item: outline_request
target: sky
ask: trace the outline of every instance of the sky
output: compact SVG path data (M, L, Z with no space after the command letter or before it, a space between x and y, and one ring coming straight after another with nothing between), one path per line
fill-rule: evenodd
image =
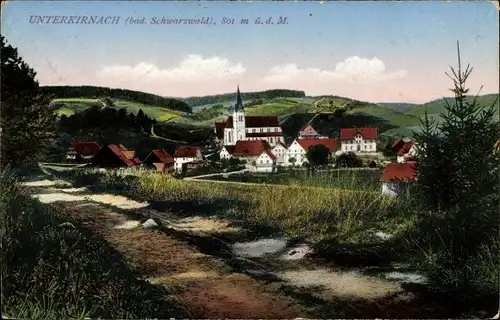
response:
M37 73L37 79L41 85L92 85L137 90L172 97L199 96L234 92L238 84L242 92L276 89L293 89L305 91L307 95L334 95L372 102L403 102L420 103L450 95L451 80L445 74L451 66L457 67L457 39L460 43L462 63L475 67L468 84L473 94L483 86L481 93L499 93L499 10L489 1L347 2L232 2L88 1L10 1L2 8L1 29L8 43L18 48L19 54ZM77 17L87 16L120 18L116 24L54 23L36 23L45 16L66 16L66 21L77 22ZM206 19L210 24L153 24L162 19ZM138 22L143 18L143 24L131 23L132 18ZM264 24L254 24L259 16ZM248 19L249 24L240 24L241 19ZM234 18L234 24L222 23ZM264 23L270 17L274 24ZM287 22L278 24L280 17Z

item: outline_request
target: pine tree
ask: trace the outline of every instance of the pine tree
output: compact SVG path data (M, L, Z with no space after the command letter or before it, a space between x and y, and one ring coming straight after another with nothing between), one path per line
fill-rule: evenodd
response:
M56 120L56 115L50 104L50 97L40 95L38 83L35 79L36 73L18 54L18 50L7 43L2 35L1 40L1 108L0 116L1 138L1 158L2 166L9 164L16 167L37 162L52 145L54 141L54 127Z

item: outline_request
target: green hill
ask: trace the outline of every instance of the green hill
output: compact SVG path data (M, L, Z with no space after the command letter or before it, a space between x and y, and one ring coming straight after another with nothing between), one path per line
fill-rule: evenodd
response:
M428 113L428 114L437 118L440 118L440 114L445 110L446 103L445 99L452 103L453 103L453 98L445 98L428 102L419 106L410 109L404 114L420 117L424 116L426 108ZM477 103L486 108L494 104L495 102L497 113L497 120L498 118L498 109L499 105L498 94L488 94L486 95L478 96ZM471 102L474 98L474 96L468 96L467 101Z
M297 98L301 98L306 96L304 91L291 90L283 89L271 89L273 90L268 90L256 92L242 92L241 95L243 101L259 100L257 99L267 100L280 97ZM203 109L199 107L210 107L215 104L229 104L234 103L235 97L235 93L228 93L216 95L182 98L178 98L188 104L191 108L198 107L198 109Z

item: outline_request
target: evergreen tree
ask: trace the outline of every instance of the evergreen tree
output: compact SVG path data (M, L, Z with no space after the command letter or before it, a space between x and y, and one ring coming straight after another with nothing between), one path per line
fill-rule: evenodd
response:
M17 49L8 44L3 36L1 36L1 108L0 116L1 138L1 153L2 165L8 164L19 167L25 164L36 163L53 144L54 128L56 117L54 110L50 105L50 97L41 95L39 91L39 85L35 78L37 73L19 56Z
M498 123L494 122L495 102L489 107L482 106L477 103L477 96L472 99L467 99L468 90L465 85L473 69L469 64L463 71L461 64L458 44L458 70L451 68L451 76L447 73L455 85L451 90L455 96L453 102L445 101L445 112L441 115L442 121L429 120L427 112L421 126L423 132L413 135L418 148L417 163L417 183L426 203L434 214L435 219L431 230L421 230L433 239L439 249L435 264L439 268L434 268L433 272L440 278L455 286L473 288L477 277L471 267L480 247L492 245L492 241L498 241L498 203L499 199L498 180L500 169L500 158L498 153L494 152L494 146L499 136Z

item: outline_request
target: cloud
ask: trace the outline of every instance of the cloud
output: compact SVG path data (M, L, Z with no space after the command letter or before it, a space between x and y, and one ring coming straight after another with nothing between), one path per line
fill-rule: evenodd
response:
M95 75L101 78L112 78L124 81L128 80L133 81L141 80L142 81L158 81L162 80L187 81L222 79L230 79L244 74L246 71L245 67L240 63L233 63L226 58L213 56L215 57L206 58L200 55L188 55L185 59L181 61L179 65L173 68L165 69L161 69L153 64L142 62L134 66L119 65L113 66L103 66Z
M335 80L340 80L352 83L370 83L404 78L406 75L406 70L397 70L393 72L387 72L385 65L381 60L375 57L371 59L361 58L357 56L353 56L348 58L341 62L337 63L334 70L322 70L315 68L310 68L302 69L296 64L289 64L272 68L269 73L265 78L266 81L277 82L282 82L299 80L317 82L325 82Z

